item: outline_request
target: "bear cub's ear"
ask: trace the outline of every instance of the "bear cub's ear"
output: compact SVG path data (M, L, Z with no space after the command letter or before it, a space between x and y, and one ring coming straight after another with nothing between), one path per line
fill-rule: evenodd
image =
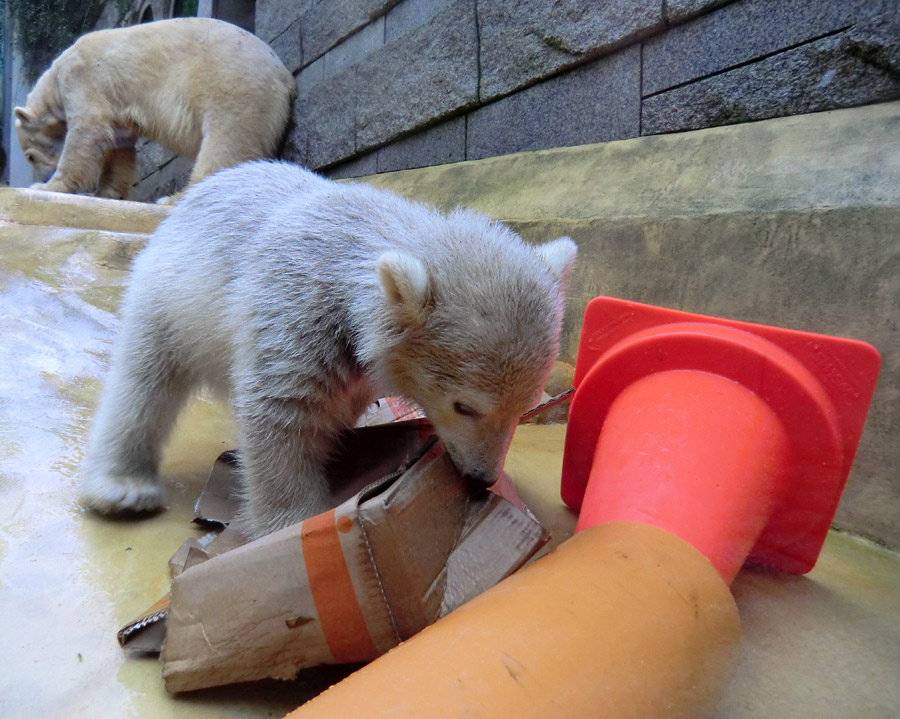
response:
M577 246L569 237L565 236L537 247L536 250L544 262L558 281L565 280L571 271L577 252Z
M431 304L431 284L428 272L421 260L400 252L385 252L376 261L376 270L387 304L406 327L422 323L429 312Z
M21 124L26 125L33 123L36 118L34 113L26 107L14 107L13 112L15 117Z

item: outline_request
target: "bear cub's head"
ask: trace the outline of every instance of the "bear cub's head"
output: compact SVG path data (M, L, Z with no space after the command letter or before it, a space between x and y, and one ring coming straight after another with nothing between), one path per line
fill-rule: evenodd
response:
M31 165L34 182L40 183L47 182L56 170L64 144L67 130L66 121L48 113L39 114L27 107L14 107L15 127L19 143L27 161Z
M388 251L379 257L376 269L394 333L391 351L386 354L388 383L423 407L458 471L476 485L491 486L500 473L513 433L522 414L536 404L558 351L564 300L564 285L575 258L577 246L567 236L533 248L507 228L470 213L457 213L449 219L454 230L437 244L438 249L424 258L402 251Z

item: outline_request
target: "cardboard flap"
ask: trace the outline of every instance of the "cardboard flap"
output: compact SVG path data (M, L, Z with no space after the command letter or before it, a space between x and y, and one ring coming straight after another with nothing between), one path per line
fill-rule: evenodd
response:
M350 499L370 485L394 474L399 467L404 469L418 458L423 448L433 436L432 426L426 421L419 418L390 424L351 429L342 433L338 453L326 469L329 481L337 501L342 502Z
M472 598L518 569L548 541L549 535L520 500L506 475L502 475L495 490L473 494L468 484L457 472L439 443L407 471L402 480L360 504L359 515L398 634L405 640L453 609Z
M465 529L469 497L466 482L457 473L441 445L435 445L433 449L409 469L401 482L396 482L383 492L359 505L359 516L373 559L378 567L383 589L399 634L404 640L434 621L438 615L444 591L444 568L453 548Z
M234 516L239 503L239 476L238 461L239 453L235 450L222 452L216 460L205 485L195 504L195 515L194 522L201 525L211 525L221 527L227 526Z
M442 617L512 574L523 565L550 539L550 535L527 509L521 509L492 491L481 505L470 505L465 532L447 560L445 590L437 618Z
M295 525L193 566L174 578L168 620L168 634L162 654L164 679L169 692L265 677L288 678L294 676L298 667L328 662L331 658L315 616L314 602L305 576L299 525Z
M175 692L255 679L293 677L301 667L369 660L400 642L384 597L383 589L357 517L359 491L332 511L215 555L219 545L234 531L231 526L205 548L189 544L183 571L174 578L168 618L168 634L162 654L163 674L168 691ZM343 438L345 453L328 468L336 482L345 471L352 478L343 484L343 491L365 485L379 492L385 485L383 474L398 475L395 470L420 454L424 443L428 442L427 426L416 421L349 432ZM218 472L219 478L228 478L228 472Z
M219 535L217 532L210 532L200 537L190 537L184 542L170 559L168 563L170 571L170 576L173 578L181 573L186 568L197 563L197 555L207 558L209 557L208 547L216 540Z

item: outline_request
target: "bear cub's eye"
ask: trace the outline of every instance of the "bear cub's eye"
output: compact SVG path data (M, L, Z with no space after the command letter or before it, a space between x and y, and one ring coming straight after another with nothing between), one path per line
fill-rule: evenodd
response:
M479 413L475 410L469 406L458 402L454 402L453 408L456 413L462 416L471 417L478 417Z

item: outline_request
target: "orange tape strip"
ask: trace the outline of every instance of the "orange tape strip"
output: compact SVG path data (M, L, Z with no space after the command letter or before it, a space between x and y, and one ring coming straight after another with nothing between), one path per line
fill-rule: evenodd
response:
M331 652L337 662L344 663L372 660L379 655L370 635L355 593L349 571L343 553L335 520L335 510L304 520L301 531L301 542L309 582L322 629Z

